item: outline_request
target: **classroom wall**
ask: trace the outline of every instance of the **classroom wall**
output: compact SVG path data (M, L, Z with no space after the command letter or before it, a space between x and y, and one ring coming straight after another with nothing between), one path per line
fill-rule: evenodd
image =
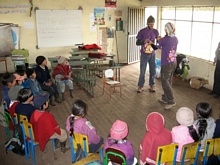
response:
M59 55L70 56L69 52L71 51L72 46L68 47L46 48L36 49L37 44L36 23L35 13L34 8L30 15L30 7L21 7L21 4L25 6L29 4L29 0L0 0L0 6L9 6L9 5L13 6L17 5L20 7L14 8L0 8L0 22L7 23L12 23L20 25L20 48L28 49L30 54L29 63L35 63L36 56L41 55L48 57L58 56ZM56 10L62 9L73 10L77 10L80 5L83 9L83 30L82 28L83 34L83 44L90 44L97 43L97 30L94 32L90 32L89 14L94 12L94 8L103 8L105 5L105 0L97 0L93 1L83 0L78 1L66 0L33 0L33 8L37 7L42 10L45 9L45 10L49 9ZM117 0L116 9L118 10L122 10L122 14L121 19L123 20L124 28L126 31L127 21L127 7L137 7L141 4L139 0ZM106 9L105 16L105 24L99 27L115 27L115 18L119 16L114 16L115 9ZM116 48L115 39L113 38L107 40L108 44L108 53L116 54ZM11 58L7 58L8 68L9 72L14 72L14 66L11 60ZM3 73L5 70L5 66L0 62L0 73ZM111 22L107 19L110 14L111 16ZM3 14L2 11L10 11L6 14ZM124 44L124 42L119 42L118 45L119 49L121 43Z

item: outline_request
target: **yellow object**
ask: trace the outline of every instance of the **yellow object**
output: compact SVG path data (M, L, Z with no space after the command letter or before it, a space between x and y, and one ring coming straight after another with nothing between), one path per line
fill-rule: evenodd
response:
M160 164L172 162L173 165L177 164L176 163L176 157L178 148L178 144L176 143L172 144L171 144L163 146L158 147L156 162L156 165L160 165Z
M29 61L29 50L25 49L16 49L18 50L13 50L12 53L12 55L23 55L24 58L25 56L25 63L28 63Z

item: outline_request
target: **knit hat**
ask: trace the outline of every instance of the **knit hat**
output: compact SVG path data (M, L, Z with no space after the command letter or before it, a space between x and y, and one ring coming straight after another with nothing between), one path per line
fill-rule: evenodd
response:
M127 136L128 132L128 127L126 123L120 120L116 120L115 124L114 122L110 130L110 134L111 138L116 139L114 140L119 140L123 139Z
M12 74L15 76L15 79L20 81L24 80L24 76L21 76L16 73Z
M180 125L187 126L191 126L193 124L194 120L194 115L192 110L186 107L181 107L181 109L180 107L176 113L176 119Z
M11 87L8 92L8 95L11 100L17 100L18 92L24 87L20 86L13 86L15 87Z
M175 27L173 23L169 22L165 24L165 31L166 31L168 36L173 37L175 34Z
M58 56L57 60L59 65L60 64L62 64L65 60L66 62L66 58L62 56Z
M154 17L150 15L147 20L147 24L151 23L155 23L155 21Z
M41 106L47 101L48 101L49 97L49 94L47 93L43 95L38 95L38 96L34 98L34 107L35 107L40 110Z
M38 56L36 59L36 63L39 65L43 64L42 63L46 58L43 56Z
M27 68L26 71L27 76L28 78L36 71L32 68Z

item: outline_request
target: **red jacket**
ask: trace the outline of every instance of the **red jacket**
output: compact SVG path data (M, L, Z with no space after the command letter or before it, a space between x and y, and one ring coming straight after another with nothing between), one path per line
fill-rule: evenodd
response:
M55 133L59 134L60 136L61 132L59 126L55 119L53 115L47 112L43 111L35 110L32 115L30 121L33 127L34 137L35 135L35 141L39 142L40 150L43 151L44 151L46 145L51 136Z
M9 112L11 117L13 121L10 121L10 125L9 126L10 130L14 130L14 124L13 120L14 122L14 117L15 109L16 105L20 102L16 101L18 102L14 102L9 109Z
M58 65L54 68L52 76L55 80L56 75L60 74L64 76L66 76L70 74L71 70L70 66L69 65L65 65L57 64ZM66 78L62 78L64 79L60 79L63 80L68 79Z

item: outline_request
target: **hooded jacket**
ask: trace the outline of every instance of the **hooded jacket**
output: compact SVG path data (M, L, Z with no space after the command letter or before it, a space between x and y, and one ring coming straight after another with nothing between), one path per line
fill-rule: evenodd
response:
M158 146L168 145L168 144L172 143L172 136L170 131L164 127L164 118L160 113L156 112L152 112L147 116L146 123L146 129L147 131L140 145L140 159L141 164L143 164L147 163L151 165L157 164L156 163L156 159Z
M201 149L204 149L204 145L206 140L208 139L212 139L213 137L216 125L215 120L211 117L210 117L206 119L207 123L206 133L205 134L203 138L202 140L201 138ZM194 121L194 123L198 131L199 125L199 119L198 119Z

